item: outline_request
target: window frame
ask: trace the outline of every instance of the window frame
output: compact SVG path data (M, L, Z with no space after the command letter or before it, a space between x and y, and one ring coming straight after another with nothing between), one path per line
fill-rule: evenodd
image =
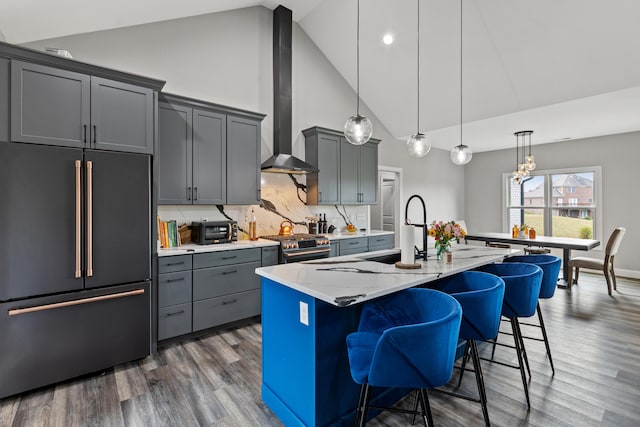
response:
M593 182L594 190L592 207L594 214L592 218L594 230L592 239L602 241L603 222L602 215L602 166L588 166L586 167L578 167L557 169L537 170L531 173L532 176L544 176L544 206L538 208L544 210L544 230L538 234L545 234L551 231L552 221L553 200L550 200L553 185L551 177L554 175L578 173L593 173L594 177ZM511 233L509 222L510 216L510 210L519 208L524 209L528 206L510 206L510 181L512 177L512 173L502 173L502 228L504 233ZM568 203L561 206L570 208ZM595 249L601 250L602 245Z

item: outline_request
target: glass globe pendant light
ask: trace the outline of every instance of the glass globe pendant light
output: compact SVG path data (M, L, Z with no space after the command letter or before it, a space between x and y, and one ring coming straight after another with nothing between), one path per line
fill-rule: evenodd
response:
M372 136L373 128L371 121L366 117L360 115L359 110L360 99L359 94L359 50L360 28L360 1L357 0L357 110L356 115L350 117L346 122L344 126L344 135L348 142L354 145L361 145L366 143Z
M407 141L407 148L409 156L416 158L420 158L426 156L429 152L431 148L431 142L428 136L420 132L420 123L419 125L420 117L420 0L417 0L417 132L409 137Z
M462 38L463 34L462 29L462 0L460 0L460 144L451 150L450 157L452 162L457 165L464 165L470 162L473 154L470 148L462 143L463 139L463 127L462 88L463 65L462 61L463 57L462 42Z
M534 131L526 131L528 132L529 144L529 154L527 155L525 161L527 171L531 171L535 170L536 166L535 162L535 158L531 153L531 135Z

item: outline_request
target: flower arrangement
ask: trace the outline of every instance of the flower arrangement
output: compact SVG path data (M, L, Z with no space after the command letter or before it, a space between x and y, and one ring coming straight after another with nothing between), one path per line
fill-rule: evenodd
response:
M429 235L435 239L435 247L438 260L441 260L444 253L450 251L451 240L455 240L458 244L466 235L466 230L454 221L442 222L443 221L437 222L434 221L429 229Z

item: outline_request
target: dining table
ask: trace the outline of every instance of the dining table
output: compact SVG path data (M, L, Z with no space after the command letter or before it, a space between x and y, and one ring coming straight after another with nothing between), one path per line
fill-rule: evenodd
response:
M539 235L534 238L522 237L513 237L511 233L485 232L468 233L465 237L466 241L482 241L487 244L492 243L497 243L521 245L532 247L559 248L563 250L562 265L563 277L558 279L558 287L565 287L569 284L567 282L569 275L569 261L571 257L571 250L577 250L588 251L600 245L600 240L565 237L560 237Z

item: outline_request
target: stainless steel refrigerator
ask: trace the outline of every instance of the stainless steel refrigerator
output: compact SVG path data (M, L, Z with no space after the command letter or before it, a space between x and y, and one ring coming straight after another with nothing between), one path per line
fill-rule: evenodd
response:
M150 156L143 155L16 143L0 142L0 379L0 398L81 375L102 370L120 363L144 357L150 353L151 206L150 195Z

